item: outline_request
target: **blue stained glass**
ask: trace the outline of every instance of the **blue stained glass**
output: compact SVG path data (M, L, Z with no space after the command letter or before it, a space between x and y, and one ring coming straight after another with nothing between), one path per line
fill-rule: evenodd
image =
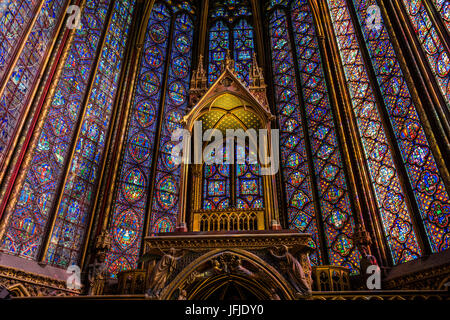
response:
M335 265L341 265L349 267L352 273L357 273L359 268L359 254L353 242L353 233L354 223L351 213L351 208L336 131L333 120L333 113L328 96L326 85L314 23L313 15L306 0L293 0L291 6L291 14L298 61L300 79L305 103L306 117L313 157L314 166L317 182L322 218L325 222L332 212L339 212L350 213L346 215L335 215L335 217L341 217L346 219L340 221L335 218L336 224L324 224L324 232L326 237L330 262ZM314 81L309 81L312 76Z
M238 78L242 81L248 86L249 84L249 77L250 67L252 62L254 51L253 29L246 20L240 20L236 25L233 32L234 46L234 50L235 70L238 74Z
M229 48L229 28L221 21L217 21L209 31L209 58L208 79L208 83L211 84L218 78L221 73L222 64L226 57L227 51Z
M167 82L168 88L165 106L162 111L164 115L161 130L160 147L159 154L157 158L156 181L156 188L152 202L152 214L150 218L150 230L155 233L173 231L178 214L178 202L179 194L180 174L181 167L173 162L171 158L172 147L175 145L172 141L172 133L177 129L181 128L182 117L186 112L190 79L190 70L192 51L192 45L194 33L194 26L192 20L188 15L183 13L177 16L174 23L174 33L172 43L172 50L170 54L171 67L169 71ZM177 47L178 39L182 37L188 39L189 47Z
M42 243L45 228L49 218L49 208L56 198L56 190L63 177L63 162L59 160L66 157L68 150L66 146L72 139L78 118L82 100L88 84L88 80L94 64L94 59L92 55L81 59L80 44L89 45L92 52L96 51L106 18L106 14L110 1L104 0L96 2L87 2L81 18L81 29L76 31L69 51L67 60L57 84L55 91L62 94L54 96L38 139L39 143L31 152L32 157L21 192L32 193L34 201L26 204L18 202L11 213L10 226L1 242L2 250L31 259L36 259L37 252ZM35 221L37 233L31 234L14 227L24 214ZM43 208L39 201L42 197L46 198L47 205ZM58 104L62 99L63 95L67 105L62 106ZM85 165L82 161L80 165L89 175L89 171L85 169ZM54 152L55 148L59 148L58 152ZM46 145L53 148L45 148ZM65 257L66 262L69 257Z
M380 29L371 29L366 24L367 9L369 5L378 3L374 1L359 1L353 0L358 18L362 27L365 44L369 52L379 87L380 87L394 133L410 180L432 251L437 252L443 251L449 248L450 226L450 198L442 180L423 128L420 124L420 120L410 92L397 58L387 30L382 19ZM406 254L402 261L414 259L418 256ZM431 174L434 179L428 179ZM429 182L424 183L426 178Z
M119 271L134 268L137 262L143 232L149 183L153 158L152 154L156 132L156 118L160 111L159 106L162 94L160 85L164 80L164 63L156 64L149 58L155 52L160 52L162 59L167 60L167 49L169 42L168 38L172 16L168 7L158 2L153 7L148 23L146 36L135 89L134 100L130 113L129 124L126 135L125 150L117 182L116 196L112 213L111 233L113 236L112 247L106 258L107 267L112 277L116 277ZM121 221L130 221L130 226L125 230ZM139 147L139 154L135 154L138 142L142 143ZM141 138L137 139L138 134Z
M403 4L420 43L422 44L423 50L440 89L448 106L450 106L450 54L440 39L436 29L431 20L425 5L423 1L413 0L402 0ZM446 5L442 4L442 9L450 11L450 5L447 1ZM449 12L447 12L447 20L443 20L448 24Z
M107 134L114 102L118 86L118 82L121 71L120 65L125 52L125 46L134 6L134 1L123 0L115 2L113 16L106 35L105 45L102 49L102 59L96 72L94 83L88 103L89 107L82 119L82 129L77 142L79 146L76 150L69 171L63 193L62 203L69 203L68 211L64 205L57 209L58 215L51 239L46 257L48 263L64 267L78 262L85 235L91 204L92 196L95 192L95 186L94 182L97 178L98 170L104 149L105 135ZM57 228L70 229L75 236L69 240L59 237ZM87 180L83 174L80 162L85 163L86 169L92 172ZM60 259L60 252L68 253L70 249L70 259ZM72 215L75 206L77 213L76 218ZM118 43L114 48L110 45L114 42Z
M305 143L305 134L302 128L302 119L300 111L300 103L297 89L296 72L294 68L294 62L286 16L282 10L275 10L270 16L270 22L269 27L272 51L272 63L276 105L280 130L280 145L283 181L285 185L286 200L288 207L288 227L312 234L315 251L311 255L311 262L317 265L323 261L319 247L318 231L312 193Z
M381 117L376 106L376 101L363 60L352 22L348 10L345 6L345 2L339 1L329 2L331 16L336 34L336 39L339 46L349 89L352 99L353 107L372 180L387 241L391 250L391 254L395 264L406 261L405 259L416 257L421 254L414 231L410 228L409 235L403 234L402 239L395 238L391 232L395 223L399 221L411 224L411 219L404 199L404 195L385 133L382 129ZM395 190L397 201L389 204L386 200L390 197L395 198L391 190ZM394 87L400 84L395 82Z
M6 85L0 100L0 170L3 169L5 157L11 149L14 136L18 128L21 119L27 111L26 108L40 72L44 66L45 58L48 54L54 37L63 16L63 10L67 0L46 0L43 5L34 24L15 66L11 65L12 73L9 79L2 78L7 70L7 65L14 56L14 51L24 27L28 24L38 6L36 1L5 1L5 13L0 19L0 24L4 29L4 35L0 29L0 84L4 81Z

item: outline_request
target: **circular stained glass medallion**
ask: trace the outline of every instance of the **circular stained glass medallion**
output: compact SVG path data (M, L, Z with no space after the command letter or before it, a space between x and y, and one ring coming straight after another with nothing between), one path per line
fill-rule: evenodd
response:
M147 72L141 76L140 86L145 93L150 96L155 94L158 90L160 83L158 76L154 73L150 72Z
M154 68L158 68L163 62L163 57L162 53L160 49L156 47L150 47L145 50L145 59L148 64L152 67Z
M177 186L176 188L177 183L174 178L170 176L166 176L159 181L157 185L157 202L164 210L168 210L175 206L177 202Z
M174 73L177 77L182 78L186 77L188 73L188 68L186 60L182 57L178 57L173 61L172 68L172 69Z
M113 231L113 237L116 242L122 249L126 249L133 244L137 237L137 231L139 223L139 219L133 210L129 209L122 212L116 220Z
M152 104L145 100L137 104L136 109L136 118L138 122L141 126L145 128L150 126L154 121L154 116L155 112L154 107Z
M138 168L134 168L129 170L126 176L125 181L122 186L123 194L127 201L131 202L135 202L142 198L143 194L144 194L145 180L144 174Z
M180 53L187 53L190 49L190 43L189 38L185 35L180 35L178 36L177 36L175 41L175 45L177 49Z
M173 159L172 154L172 150L176 143L169 141L163 145L162 150L162 154L163 162L166 168L170 171L171 171L177 168L178 164L181 159ZM182 153L180 151L180 157Z
M145 134L140 132L141 133L136 133L131 139L129 147L129 150L132 157L135 161L139 163L142 162L147 159L149 154L150 142L148 138Z
M169 95L174 104L179 105L183 104L185 100L186 94L186 90L184 86L180 83L179 82L175 82L170 85L169 90Z
M183 118L183 114L181 112L177 111L171 111L167 116L166 121L167 119L166 124L167 128L170 132L174 132L175 130L183 128L181 123Z
M163 26L159 24L156 24L150 27L150 36L154 42L159 43L161 43L165 41L167 37L167 33Z

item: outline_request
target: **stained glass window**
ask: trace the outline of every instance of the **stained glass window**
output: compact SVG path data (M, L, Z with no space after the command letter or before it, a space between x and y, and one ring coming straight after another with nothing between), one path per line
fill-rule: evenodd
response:
M270 31L272 54L272 64L276 107L280 131L280 147L282 167L282 173L286 196L288 220L289 227L306 233L311 233L313 238L312 247L316 249L310 258L312 263L316 265L323 262L319 248L318 229L312 193L311 179L309 165L307 159L305 136L302 118L300 112L300 102L297 90L296 74L291 46L291 39L288 32L286 15L280 10L275 10L270 17Z
M380 114L377 108L374 94L358 43L354 27L344 1L329 1L330 11L337 42L339 47L348 87L352 100L352 104L372 182L376 196L379 211L387 242L389 246L394 264L405 262L419 256L421 252L412 226L411 215L405 201L405 194L401 186L389 143L384 130Z
M230 58L234 58L235 62L235 70L239 79L245 83L243 84L249 85L249 71L254 52L254 33L253 28L246 17L250 17L251 13L248 2L239 0L240 1L218 1L214 4L210 18L215 21L209 31L209 58L208 81L210 85L218 78L221 72L222 65L228 53L232 55Z
M450 244L449 226L450 200L437 167L436 162L418 115L408 87L383 20L379 28L369 28L366 24L367 10L370 5L377 4L376 1L363 1L354 0L354 4L359 22L362 28L365 44L369 52L375 73L392 126L414 194L432 251L439 252L448 249ZM402 238L412 228L406 224L400 223L392 230L395 236ZM401 199L398 195L390 198L389 204L397 205ZM415 257L407 257L406 260L410 260Z
M172 148L176 143L172 142L172 133L176 130L183 127L181 122L187 111L188 99L193 36L194 28L192 19L186 14L182 13L176 17L174 25L174 32L172 40L172 46L170 58L170 67L167 82L167 89L165 101L165 106L163 110L164 117L162 123L155 183L156 187L154 193L152 204L150 230L156 233L165 230L174 231L176 221L178 214L178 204L181 166L174 163L171 156ZM161 225L155 222L164 217L166 222L170 221L170 229L166 226L161 230Z
M0 98L0 170L3 170L3 162L12 142L15 132L24 112L34 88L43 64L51 46L60 22L64 14L64 10L67 0L47 0L42 7L28 37L21 53L12 71L11 77L7 81L3 93ZM12 44L7 41L15 42L18 34L23 22L26 24L27 18L22 16L27 11L31 10L32 4L27 4L28 1L17 2L13 1L9 3L8 10L4 14L4 19L8 19L8 22L0 20L0 28L10 28L15 30L8 30L5 36L8 39L0 40L0 46L4 47L5 61L10 58L6 57L11 55L13 50ZM14 11L17 15L14 19L12 15ZM0 57L0 61L4 58ZM8 45L11 45L8 50Z
M251 16L251 12L248 5L248 1L244 0L216 0L213 5L213 9L211 15L212 18L216 18L223 17L228 18L228 22L232 22L235 17L240 17Z
M122 162L117 181L117 187L114 206L110 224L110 230L112 237L112 246L106 257L106 263L109 271L114 278L118 272L135 267L139 253L143 231L146 208L153 156L153 152L156 134L157 118L160 113L160 105L162 94L162 85L164 78L165 61L167 57L171 19L171 13L167 6L159 2L154 4L149 20L140 65L140 69L137 77L134 101L130 111L129 126L127 130L125 148ZM180 47L188 46L188 42L180 41Z
M25 182L19 194L19 199L11 214L8 229L1 242L2 250L13 254L32 259L36 259L38 251L43 239L50 214L50 209L56 198L56 191L62 180L64 160L67 156L77 122L79 118L82 101L88 84L88 80L94 65L95 55L106 19L107 12L110 0L87 2L81 18L81 29L76 31L60 78L57 83L45 121L35 147L32 151L31 164L27 170Z
M431 0L436 9L439 13L448 31L450 32L450 1L448 0Z
M259 209L264 207L263 194L263 181L260 170L260 165L248 162L252 158L257 158L257 154L251 154L248 146L244 147L237 144L236 151L236 159L245 159L244 163L240 163L236 160L235 164L236 176L236 207L239 209Z
M233 33L234 46L234 50L235 70L238 74L238 78L244 82L248 87L249 83L249 77L250 65L251 65L254 52L253 29L245 19L241 20L235 25Z
M291 228L296 228L303 232L313 233L313 246L316 250L319 246L317 225L319 216L314 212L312 183L308 178L312 169L315 177L321 216L324 228L326 251L331 264L349 267L352 273L358 273L359 255L353 243L353 234L354 224L345 175L331 107L328 96L317 37L315 32L313 16L306 1L295 1L272 3L272 5L284 5L284 9L276 6L270 16L270 33L272 41L273 72L281 132L281 160L283 164L283 178L286 183L286 195L288 199L288 219ZM317 249L311 260L315 264L323 261ZM301 133L305 125L307 129L307 138ZM298 70L295 70L294 56L297 57ZM301 87L301 97L297 93L297 86ZM304 116L300 110L300 102L305 111ZM308 147L312 158L308 161ZM289 31L290 27L294 38L290 38ZM297 84L296 72L301 83ZM290 20L285 12L290 12ZM288 25L292 20L292 26Z
M449 53L444 46L433 24L422 0L402 0L403 3L416 34L423 48L431 69L436 79L444 97L448 105L450 106L450 58Z
M231 190L232 168L230 164L223 163L225 164L203 164L203 209L208 210L225 209L230 207L232 203ZM215 157L221 157L227 162L228 156L226 147L224 145L223 149L218 151L222 153L221 156L217 155L212 151L210 155L212 160Z
M215 210L226 209L232 207L239 209L260 209L264 207L263 192L263 183L259 164L250 163L250 159L256 159L258 155L251 155L248 145L244 146L239 145L234 140L234 151L230 154L234 154L234 159L230 159L226 144L224 144L223 149L218 151L222 153L219 157L222 158L224 163L216 164L209 164L205 163L203 166L203 187L202 206L204 210ZM212 151L210 155L213 160L217 155ZM233 183L235 187L234 191L232 188Z
M209 84L211 84L219 77L221 72L222 64L225 60L230 45L229 32L229 28L225 25L223 21L217 21L214 25L209 32L209 57L208 80Z
M36 12L39 7L40 1L36 0L4 0L0 2L0 80L2 80L7 68L14 57L14 53L22 37L29 27Z
M91 205L95 191L96 180L98 176L108 130L120 76L122 63L134 6L134 1L128 0L115 1L111 22L106 35L105 44L102 49L99 63L85 113L82 118L81 131L77 139L75 151L73 155L68 175L66 179L61 202L56 210L57 214L56 222L51 235L46 260L50 264L65 267L71 264L76 264L79 258L88 225L89 213L92 209Z
M313 158L315 175L316 177L325 236L327 242L329 258L331 264L348 266L353 273L359 268L359 255L353 243L353 232L354 224L346 180L344 174L343 163L333 118L333 112L330 105L315 27L312 13L306 0L293 0L291 7L292 26L297 54L299 73L303 95L304 105L306 112L306 118Z

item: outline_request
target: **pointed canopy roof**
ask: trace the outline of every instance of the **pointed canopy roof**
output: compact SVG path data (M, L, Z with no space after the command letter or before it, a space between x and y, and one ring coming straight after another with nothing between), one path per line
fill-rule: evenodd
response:
M244 109L257 115L263 125L264 124L276 118L270 111L267 105L263 104L254 93L252 89L247 87L237 76L234 69L234 61L228 57L225 61L222 74L217 79L183 119L187 129L191 130L193 126L193 122L212 109L217 107L226 110L230 110L241 105Z

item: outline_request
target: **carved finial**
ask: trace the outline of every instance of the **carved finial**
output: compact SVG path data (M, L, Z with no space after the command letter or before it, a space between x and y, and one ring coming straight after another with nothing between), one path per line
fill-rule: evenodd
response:
M203 59L203 55L199 55L199 60L197 68L192 74L190 90L190 105L192 106L197 103L197 102L206 91L208 86L208 82L207 75L204 68L203 63L204 63Z
M95 246L96 251L99 252L105 251L109 251L109 250L111 246L111 237L108 231L109 230L103 230L99 236L98 237Z
M253 56L251 69L250 73L250 77L251 85L254 87L265 87L265 83L262 68L259 67L256 56L256 53L254 53Z
M199 63L197 72L201 75L203 75L205 73L203 63L203 56L204 55L200 54L199 59Z
M201 89L205 89L207 84L207 79L203 64L203 55L199 55L199 61L198 66L196 71L194 71L192 76L191 83L191 90Z
M258 68L257 58L256 57L256 53L253 53L252 62L252 69L253 73L257 72Z

